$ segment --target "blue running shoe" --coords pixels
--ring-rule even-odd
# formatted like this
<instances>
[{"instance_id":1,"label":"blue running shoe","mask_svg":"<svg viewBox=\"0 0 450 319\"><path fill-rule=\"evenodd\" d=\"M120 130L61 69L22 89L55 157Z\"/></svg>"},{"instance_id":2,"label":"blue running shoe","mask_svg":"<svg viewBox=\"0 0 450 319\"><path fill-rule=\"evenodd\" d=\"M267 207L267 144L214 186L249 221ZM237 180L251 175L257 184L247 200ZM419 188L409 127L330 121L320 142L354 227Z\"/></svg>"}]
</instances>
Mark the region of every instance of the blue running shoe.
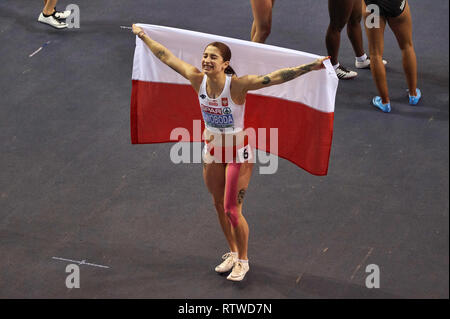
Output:
<instances>
[{"instance_id":1,"label":"blue running shoe","mask_svg":"<svg viewBox=\"0 0 450 319\"><path fill-rule=\"evenodd\" d=\"M381 110L386 113L389 113L391 110L390 103L383 104L380 96L377 96L373 98L372 103L373 105Z\"/></svg>"},{"instance_id":2,"label":"blue running shoe","mask_svg":"<svg viewBox=\"0 0 450 319\"><path fill-rule=\"evenodd\" d=\"M418 95L414 96L409 95L409 91L408 93L409 97L409 104L412 105L417 105L421 97L421 92L419 88L416 88L416 94Z\"/></svg>"}]
</instances>

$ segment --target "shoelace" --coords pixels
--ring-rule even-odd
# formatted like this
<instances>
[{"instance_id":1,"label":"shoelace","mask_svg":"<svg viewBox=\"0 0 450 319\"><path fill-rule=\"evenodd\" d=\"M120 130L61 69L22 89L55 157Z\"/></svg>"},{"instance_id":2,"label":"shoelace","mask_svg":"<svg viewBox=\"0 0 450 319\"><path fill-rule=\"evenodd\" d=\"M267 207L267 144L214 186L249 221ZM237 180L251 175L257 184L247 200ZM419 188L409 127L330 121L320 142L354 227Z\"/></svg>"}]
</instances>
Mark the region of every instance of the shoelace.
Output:
<instances>
[{"instance_id":1,"label":"shoelace","mask_svg":"<svg viewBox=\"0 0 450 319\"><path fill-rule=\"evenodd\" d=\"M345 73L349 73L349 70L348 70L344 67L341 65L336 69L339 69L345 72Z\"/></svg>"},{"instance_id":2,"label":"shoelace","mask_svg":"<svg viewBox=\"0 0 450 319\"><path fill-rule=\"evenodd\" d=\"M56 11L55 10L51 16L55 18L61 25L63 22L59 20L58 14L62 13L57 11Z\"/></svg>"},{"instance_id":3,"label":"shoelace","mask_svg":"<svg viewBox=\"0 0 450 319\"><path fill-rule=\"evenodd\" d=\"M223 261L224 260L225 260L230 257L232 257L232 256L231 252L229 252L225 254L222 256Z\"/></svg>"},{"instance_id":4,"label":"shoelace","mask_svg":"<svg viewBox=\"0 0 450 319\"><path fill-rule=\"evenodd\" d=\"M233 276L237 276L240 275L241 271L243 266L241 262L236 262L233 268L232 272Z\"/></svg>"}]
</instances>

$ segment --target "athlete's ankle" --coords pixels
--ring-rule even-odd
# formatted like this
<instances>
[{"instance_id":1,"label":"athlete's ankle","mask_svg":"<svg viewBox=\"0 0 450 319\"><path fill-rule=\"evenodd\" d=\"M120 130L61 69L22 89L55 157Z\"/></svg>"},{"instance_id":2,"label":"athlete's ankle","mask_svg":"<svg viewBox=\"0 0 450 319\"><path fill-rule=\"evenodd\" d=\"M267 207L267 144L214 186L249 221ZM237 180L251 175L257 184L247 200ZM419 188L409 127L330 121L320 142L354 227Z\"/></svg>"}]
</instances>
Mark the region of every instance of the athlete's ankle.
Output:
<instances>
[{"instance_id":1,"label":"athlete's ankle","mask_svg":"<svg viewBox=\"0 0 450 319\"><path fill-rule=\"evenodd\" d=\"M42 12L44 16L44 17L48 17L53 15L56 10L54 9L53 9L49 11L43 10Z\"/></svg>"}]
</instances>

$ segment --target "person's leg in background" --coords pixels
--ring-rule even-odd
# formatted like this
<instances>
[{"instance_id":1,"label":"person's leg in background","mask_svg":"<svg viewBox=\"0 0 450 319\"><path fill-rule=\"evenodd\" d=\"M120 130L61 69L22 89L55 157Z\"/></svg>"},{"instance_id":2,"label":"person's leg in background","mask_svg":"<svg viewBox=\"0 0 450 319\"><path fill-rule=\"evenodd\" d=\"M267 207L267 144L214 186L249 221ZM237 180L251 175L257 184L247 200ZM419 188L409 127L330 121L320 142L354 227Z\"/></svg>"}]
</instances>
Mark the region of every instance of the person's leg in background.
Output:
<instances>
[{"instance_id":1,"label":"person's leg in background","mask_svg":"<svg viewBox=\"0 0 450 319\"><path fill-rule=\"evenodd\" d=\"M354 0L352 11L347 24L347 34L355 53L355 57L361 57L365 55L363 44L362 30L361 26L362 12L362 4L361 0Z\"/></svg>"},{"instance_id":2,"label":"person's leg in background","mask_svg":"<svg viewBox=\"0 0 450 319\"><path fill-rule=\"evenodd\" d=\"M275 0L250 0L252 7L253 16L253 20L251 32L251 41L255 42L264 43L271 31L272 14L272 10Z\"/></svg>"},{"instance_id":3,"label":"person's leg in background","mask_svg":"<svg viewBox=\"0 0 450 319\"><path fill-rule=\"evenodd\" d=\"M391 28L395 35L402 53L402 57L403 67L407 82L410 98L410 104L414 105L418 103L421 95L420 91L417 87L417 61L412 38L412 22L409 4L406 3L405 9L401 15L397 17L387 19L389 27Z\"/></svg>"},{"instance_id":4,"label":"person's leg in background","mask_svg":"<svg viewBox=\"0 0 450 319\"><path fill-rule=\"evenodd\" d=\"M372 104L384 112L391 112L390 103L387 83L385 66L384 66L382 57L384 49L384 34L386 23L386 18L379 16L379 26L371 27L365 26L366 33L368 38L369 46L369 51L371 59L370 66L373 78L380 96L373 97ZM366 5L363 3L364 15L366 20L370 13L366 12Z\"/></svg>"},{"instance_id":5,"label":"person's leg in background","mask_svg":"<svg viewBox=\"0 0 450 319\"><path fill-rule=\"evenodd\" d=\"M42 12L46 15L52 15L54 13L56 5L58 1L59 0L44 0L44 7Z\"/></svg>"},{"instance_id":6,"label":"person's leg in background","mask_svg":"<svg viewBox=\"0 0 450 319\"><path fill-rule=\"evenodd\" d=\"M326 35L326 45L328 54L331 58L331 62L336 71L337 75L340 79L350 79L356 77L357 73L353 71L350 71L341 66L338 59L339 55L340 42L342 30L348 22L352 13L354 2L354 0L328 0L328 6L330 21Z\"/></svg>"}]
</instances>

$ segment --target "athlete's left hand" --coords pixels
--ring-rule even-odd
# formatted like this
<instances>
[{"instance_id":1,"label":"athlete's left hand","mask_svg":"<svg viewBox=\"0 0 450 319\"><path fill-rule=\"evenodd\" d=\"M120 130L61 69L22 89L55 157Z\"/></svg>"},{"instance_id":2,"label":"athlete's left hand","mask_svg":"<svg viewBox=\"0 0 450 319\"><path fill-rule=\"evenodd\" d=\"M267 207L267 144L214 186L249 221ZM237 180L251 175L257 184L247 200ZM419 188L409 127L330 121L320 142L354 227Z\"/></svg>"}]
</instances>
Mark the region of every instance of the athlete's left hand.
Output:
<instances>
[{"instance_id":1,"label":"athlete's left hand","mask_svg":"<svg viewBox=\"0 0 450 319\"><path fill-rule=\"evenodd\" d=\"M328 56L326 57L317 59L317 60L313 62L313 65L312 70L317 70L324 69L325 67L325 65L323 63L325 60L330 59L330 56Z\"/></svg>"}]
</instances>

